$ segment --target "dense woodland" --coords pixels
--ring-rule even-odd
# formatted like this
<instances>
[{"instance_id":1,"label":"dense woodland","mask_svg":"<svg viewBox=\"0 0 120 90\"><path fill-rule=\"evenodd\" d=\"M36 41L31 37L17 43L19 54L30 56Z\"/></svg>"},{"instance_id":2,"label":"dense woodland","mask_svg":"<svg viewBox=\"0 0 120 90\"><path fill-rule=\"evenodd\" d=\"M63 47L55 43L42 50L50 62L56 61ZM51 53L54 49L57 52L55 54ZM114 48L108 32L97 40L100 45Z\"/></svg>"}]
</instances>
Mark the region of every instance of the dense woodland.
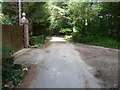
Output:
<instances>
[{"instance_id":1,"label":"dense woodland","mask_svg":"<svg viewBox=\"0 0 120 90\"><path fill-rule=\"evenodd\" d=\"M32 35L36 35L36 31L39 36L40 33L37 32L45 32L41 34L54 35L61 35L72 36L72 40L76 42L83 43L99 45L101 45L109 47L118 48L120 39L120 32L119 28L120 22L120 2L95 2L26 2L22 3L22 11L24 11L25 12L27 16L26 17L29 21L29 25L30 29L29 29L32 33ZM13 3L2 3L2 6L4 18L2 18L3 20L3 24L18 24L18 8L17 3L15 6L15 3L11 2ZM14 5L14 9L13 7Z\"/></svg>"}]
</instances>

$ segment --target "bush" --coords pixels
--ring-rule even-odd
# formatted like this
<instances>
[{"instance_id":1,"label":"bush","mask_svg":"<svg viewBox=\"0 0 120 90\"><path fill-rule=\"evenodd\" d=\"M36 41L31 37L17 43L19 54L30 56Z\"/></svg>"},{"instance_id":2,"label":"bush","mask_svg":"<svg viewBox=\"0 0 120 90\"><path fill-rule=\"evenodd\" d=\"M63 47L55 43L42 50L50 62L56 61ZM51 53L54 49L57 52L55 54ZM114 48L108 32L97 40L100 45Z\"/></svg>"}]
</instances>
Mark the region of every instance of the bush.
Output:
<instances>
[{"instance_id":1,"label":"bush","mask_svg":"<svg viewBox=\"0 0 120 90\"><path fill-rule=\"evenodd\" d=\"M20 82L21 76L22 66L19 64L14 64L14 57L12 55L12 49L8 46L3 46L2 49L2 85L4 88L4 85L8 83L10 81L14 82L13 83L13 85L17 85L18 82ZM16 67L19 66L18 68Z\"/></svg>"},{"instance_id":2,"label":"bush","mask_svg":"<svg viewBox=\"0 0 120 90\"><path fill-rule=\"evenodd\" d=\"M10 17L11 16L6 15L2 15L4 14L0 15L0 19L2 22L2 24L13 25L11 20Z\"/></svg>"},{"instance_id":3,"label":"bush","mask_svg":"<svg viewBox=\"0 0 120 90\"><path fill-rule=\"evenodd\" d=\"M66 40L70 40L72 37L72 35L65 35L64 38Z\"/></svg>"},{"instance_id":4,"label":"bush","mask_svg":"<svg viewBox=\"0 0 120 90\"><path fill-rule=\"evenodd\" d=\"M78 32L74 32L76 33L72 33L72 40L75 42L79 42L80 40L80 35L82 35Z\"/></svg>"},{"instance_id":5,"label":"bush","mask_svg":"<svg viewBox=\"0 0 120 90\"><path fill-rule=\"evenodd\" d=\"M78 32L74 33L72 33L72 40L75 42L87 44L90 44L95 45L108 47L113 48L120 48L120 42L118 42L118 41L113 39L100 36L94 36L90 35L92 36L88 35L82 35Z\"/></svg>"},{"instance_id":6,"label":"bush","mask_svg":"<svg viewBox=\"0 0 120 90\"><path fill-rule=\"evenodd\" d=\"M72 30L68 28L64 28L66 29L62 29L58 32L63 33L65 33L66 34L71 32Z\"/></svg>"},{"instance_id":7,"label":"bush","mask_svg":"<svg viewBox=\"0 0 120 90\"><path fill-rule=\"evenodd\" d=\"M2 57L3 59L10 58L12 56L13 52L11 47L7 46L2 46Z\"/></svg>"},{"instance_id":8,"label":"bush","mask_svg":"<svg viewBox=\"0 0 120 90\"><path fill-rule=\"evenodd\" d=\"M88 43L91 44L98 45L112 48L120 48L120 42L119 42L116 40L109 38L101 37L103 38L99 38L96 40L94 40Z\"/></svg>"},{"instance_id":9,"label":"bush","mask_svg":"<svg viewBox=\"0 0 120 90\"><path fill-rule=\"evenodd\" d=\"M40 45L45 43L45 36L43 35L39 35L41 36L34 36L30 37L30 45L34 46L35 45Z\"/></svg>"}]
</instances>

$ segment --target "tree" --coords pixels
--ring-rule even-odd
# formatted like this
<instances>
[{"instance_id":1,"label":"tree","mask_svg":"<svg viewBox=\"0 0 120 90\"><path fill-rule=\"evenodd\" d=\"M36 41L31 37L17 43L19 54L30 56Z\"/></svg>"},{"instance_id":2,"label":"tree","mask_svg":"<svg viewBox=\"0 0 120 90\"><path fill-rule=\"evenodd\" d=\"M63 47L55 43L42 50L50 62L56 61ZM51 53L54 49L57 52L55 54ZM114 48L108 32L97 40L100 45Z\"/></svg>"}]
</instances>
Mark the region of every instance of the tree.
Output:
<instances>
[{"instance_id":1,"label":"tree","mask_svg":"<svg viewBox=\"0 0 120 90\"><path fill-rule=\"evenodd\" d=\"M19 21L18 14L19 13L18 10L19 12L18 7L18 3L16 2L2 2L2 13L4 17L3 16L3 21L4 23L2 24L9 24L18 25ZM8 23L8 21L9 21L9 22Z\"/></svg>"},{"instance_id":2,"label":"tree","mask_svg":"<svg viewBox=\"0 0 120 90\"><path fill-rule=\"evenodd\" d=\"M34 29L35 27L44 28L46 29L49 28L50 24L50 19L49 18L50 16L48 7L48 3L44 2L27 2L23 3L24 8L23 6L24 12L25 12L27 16L26 16L29 21L30 25L30 29L34 32Z\"/></svg>"}]
</instances>

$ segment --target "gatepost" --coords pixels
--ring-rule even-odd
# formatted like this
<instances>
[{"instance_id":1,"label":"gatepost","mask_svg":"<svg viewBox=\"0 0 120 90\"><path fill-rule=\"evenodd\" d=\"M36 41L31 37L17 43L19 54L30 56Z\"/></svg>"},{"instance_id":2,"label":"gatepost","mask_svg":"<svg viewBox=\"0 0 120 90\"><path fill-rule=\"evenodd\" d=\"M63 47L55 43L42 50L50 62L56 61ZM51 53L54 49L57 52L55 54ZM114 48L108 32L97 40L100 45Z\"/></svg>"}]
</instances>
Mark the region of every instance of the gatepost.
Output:
<instances>
[{"instance_id":1,"label":"gatepost","mask_svg":"<svg viewBox=\"0 0 120 90\"><path fill-rule=\"evenodd\" d=\"M29 22L28 21L25 17L27 15L24 13L22 13L22 17L23 16L21 20L20 21L20 25L24 27L24 47L27 48L29 47L29 38L28 25Z\"/></svg>"}]
</instances>

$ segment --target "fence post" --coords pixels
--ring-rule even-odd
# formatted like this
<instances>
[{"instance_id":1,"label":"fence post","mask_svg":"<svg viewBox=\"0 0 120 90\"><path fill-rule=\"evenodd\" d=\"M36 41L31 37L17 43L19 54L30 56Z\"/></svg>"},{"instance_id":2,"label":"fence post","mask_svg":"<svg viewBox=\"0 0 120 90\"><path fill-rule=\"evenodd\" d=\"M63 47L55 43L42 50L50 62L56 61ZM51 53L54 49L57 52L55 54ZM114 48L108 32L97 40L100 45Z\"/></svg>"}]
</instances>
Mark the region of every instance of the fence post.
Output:
<instances>
[{"instance_id":1,"label":"fence post","mask_svg":"<svg viewBox=\"0 0 120 90\"><path fill-rule=\"evenodd\" d=\"M27 15L24 13L22 13L23 18L20 20L20 26L21 24L24 28L24 44L25 48L28 48L29 46L29 38L28 25L29 22L28 21L25 17Z\"/></svg>"}]
</instances>

